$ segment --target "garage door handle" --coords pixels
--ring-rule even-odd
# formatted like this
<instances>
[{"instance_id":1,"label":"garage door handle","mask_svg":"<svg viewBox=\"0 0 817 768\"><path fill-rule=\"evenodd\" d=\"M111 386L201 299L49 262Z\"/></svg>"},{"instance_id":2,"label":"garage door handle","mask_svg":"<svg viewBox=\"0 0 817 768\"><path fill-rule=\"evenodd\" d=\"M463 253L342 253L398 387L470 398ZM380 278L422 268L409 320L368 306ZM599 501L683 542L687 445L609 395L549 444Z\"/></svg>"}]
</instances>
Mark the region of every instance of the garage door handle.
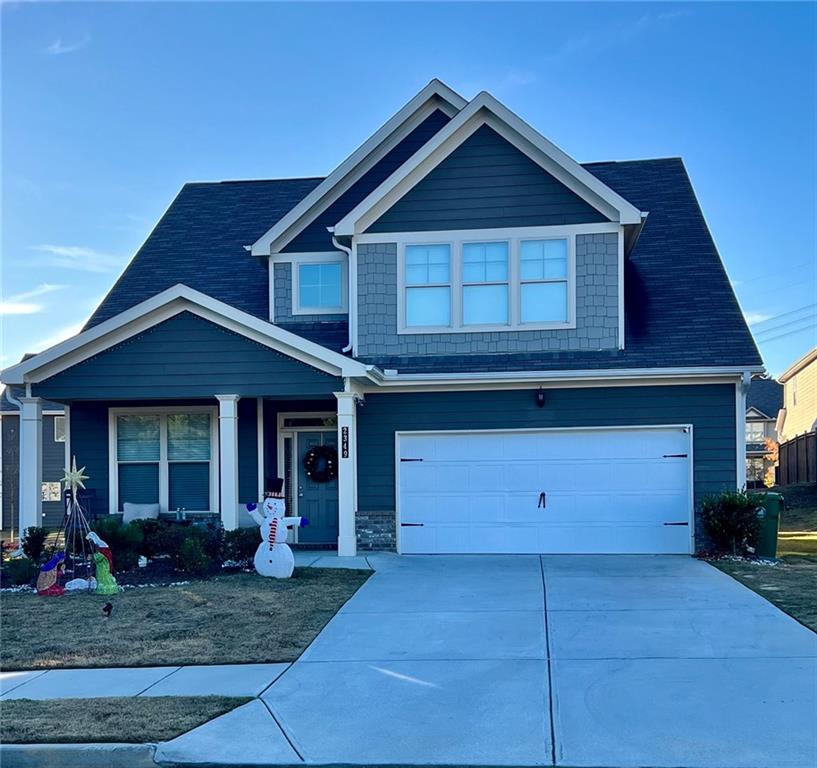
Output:
<instances>
[{"instance_id":1,"label":"garage door handle","mask_svg":"<svg viewBox=\"0 0 817 768\"><path fill-rule=\"evenodd\" d=\"M666 522L665 521L664 526L688 526L690 522L684 521L686 522Z\"/></svg>"},{"instance_id":2,"label":"garage door handle","mask_svg":"<svg viewBox=\"0 0 817 768\"><path fill-rule=\"evenodd\" d=\"M400 461L403 462L421 462L424 460L421 458L401 458Z\"/></svg>"},{"instance_id":3,"label":"garage door handle","mask_svg":"<svg viewBox=\"0 0 817 768\"><path fill-rule=\"evenodd\" d=\"M664 453L663 458L687 458L689 454L665 454Z\"/></svg>"},{"instance_id":4,"label":"garage door handle","mask_svg":"<svg viewBox=\"0 0 817 768\"><path fill-rule=\"evenodd\" d=\"M424 524L420 523L401 523L401 527L424 527Z\"/></svg>"}]
</instances>

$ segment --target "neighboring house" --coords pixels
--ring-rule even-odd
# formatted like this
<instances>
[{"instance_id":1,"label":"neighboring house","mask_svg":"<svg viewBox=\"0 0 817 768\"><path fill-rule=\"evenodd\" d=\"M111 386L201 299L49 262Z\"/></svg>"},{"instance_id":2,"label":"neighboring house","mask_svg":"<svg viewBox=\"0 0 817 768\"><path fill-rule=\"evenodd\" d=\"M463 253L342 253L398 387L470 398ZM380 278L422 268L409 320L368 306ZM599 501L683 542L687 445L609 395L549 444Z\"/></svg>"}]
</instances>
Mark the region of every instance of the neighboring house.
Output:
<instances>
[{"instance_id":1,"label":"neighboring house","mask_svg":"<svg viewBox=\"0 0 817 768\"><path fill-rule=\"evenodd\" d=\"M186 184L81 333L3 372L3 382L28 386L21 456L25 518L39 519L40 397L65 403L71 451L90 477L88 484L114 513L128 501L158 504L163 514L218 515L230 530L249 521L242 505L258 499L275 476L283 476L290 507L312 523L298 532L299 543L337 547L342 556L364 549L396 549L400 552L689 552L704 543L694 511L702 495L745 484L745 397L751 377L763 368L680 158L579 164L485 92L468 101L434 80L326 178ZM337 479L315 483L302 461L314 446L337 447Z\"/></svg>"},{"instance_id":2,"label":"neighboring house","mask_svg":"<svg viewBox=\"0 0 817 768\"><path fill-rule=\"evenodd\" d=\"M817 431L817 348L814 348L799 359L779 377L784 389L783 405L778 417L777 428L780 442L785 443L800 435Z\"/></svg>"},{"instance_id":3,"label":"neighboring house","mask_svg":"<svg viewBox=\"0 0 817 768\"><path fill-rule=\"evenodd\" d=\"M778 413L783 403L783 386L773 379L756 377L752 379L747 396L746 425L746 443L747 487L754 488L763 487L767 478L774 476L768 471L774 467L775 462L767 440L777 442L776 422Z\"/></svg>"},{"instance_id":4,"label":"neighboring house","mask_svg":"<svg viewBox=\"0 0 817 768\"><path fill-rule=\"evenodd\" d=\"M26 525L44 525L48 527L57 527L62 519L63 510L60 480L63 476L66 459L66 438L64 413L62 404L49 401L42 401L42 469L41 492L42 508L40 522L30 519ZM0 473L0 530L7 536L19 533L19 446L20 424L18 407L6 397L6 392L4 387L0 392ZM14 399L24 393L24 389L14 386L10 393Z\"/></svg>"}]
</instances>

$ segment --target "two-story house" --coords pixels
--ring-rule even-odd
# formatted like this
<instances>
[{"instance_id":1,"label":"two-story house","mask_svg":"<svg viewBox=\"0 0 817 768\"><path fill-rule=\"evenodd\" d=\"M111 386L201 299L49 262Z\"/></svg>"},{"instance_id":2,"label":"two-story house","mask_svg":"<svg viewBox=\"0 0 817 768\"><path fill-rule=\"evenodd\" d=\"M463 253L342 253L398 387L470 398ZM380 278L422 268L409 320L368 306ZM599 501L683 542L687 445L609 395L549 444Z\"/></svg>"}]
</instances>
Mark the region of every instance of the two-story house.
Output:
<instances>
[{"instance_id":1,"label":"two-story house","mask_svg":"<svg viewBox=\"0 0 817 768\"><path fill-rule=\"evenodd\" d=\"M755 377L751 382L746 401L746 441L747 487L758 488L774 484L774 475L775 459L769 441L776 444L778 439L776 428L778 413L783 404L783 385L771 378Z\"/></svg>"},{"instance_id":2,"label":"two-story house","mask_svg":"<svg viewBox=\"0 0 817 768\"><path fill-rule=\"evenodd\" d=\"M486 92L468 101L437 80L430 83L325 178L186 184L81 333L3 372L3 381L24 386L21 458L22 511L29 520L39 515L42 397L64 403L71 451L112 513L128 502L158 505L159 512L218 515L228 529L245 523L244 503L257 500L275 476L284 478L289 507L312 522L298 533L300 543L336 546L342 556L380 547L404 553L491 552L690 553L702 539L694 511L702 495L745 484L745 399L751 377L763 368L680 158L579 164Z\"/></svg>"},{"instance_id":3,"label":"two-story house","mask_svg":"<svg viewBox=\"0 0 817 768\"><path fill-rule=\"evenodd\" d=\"M817 430L817 348L813 348L794 363L779 377L784 389L783 401L777 422L777 429L781 442L787 442L799 436Z\"/></svg>"}]
</instances>

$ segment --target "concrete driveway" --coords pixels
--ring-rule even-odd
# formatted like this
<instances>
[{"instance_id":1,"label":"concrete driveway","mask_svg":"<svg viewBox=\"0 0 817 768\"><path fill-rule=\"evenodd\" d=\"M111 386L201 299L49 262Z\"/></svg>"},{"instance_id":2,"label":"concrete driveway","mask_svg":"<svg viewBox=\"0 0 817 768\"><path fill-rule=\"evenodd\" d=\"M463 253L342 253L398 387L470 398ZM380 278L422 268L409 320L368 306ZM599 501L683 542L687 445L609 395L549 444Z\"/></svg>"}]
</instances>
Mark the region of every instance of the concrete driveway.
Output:
<instances>
[{"instance_id":1,"label":"concrete driveway","mask_svg":"<svg viewBox=\"0 0 817 768\"><path fill-rule=\"evenodd\" d=\"M600 556L509 556L395 557L370 557L377 571L322 632L305 654L270 687L261 700L287 740L277 737L274 761L283 762L285 753L309 763L616 766L752 768L814 767L817 763L817 636L735 581L710 566L685 557ZM224 720L225 738L240 723Z\"/></svg>"}]
</instances>

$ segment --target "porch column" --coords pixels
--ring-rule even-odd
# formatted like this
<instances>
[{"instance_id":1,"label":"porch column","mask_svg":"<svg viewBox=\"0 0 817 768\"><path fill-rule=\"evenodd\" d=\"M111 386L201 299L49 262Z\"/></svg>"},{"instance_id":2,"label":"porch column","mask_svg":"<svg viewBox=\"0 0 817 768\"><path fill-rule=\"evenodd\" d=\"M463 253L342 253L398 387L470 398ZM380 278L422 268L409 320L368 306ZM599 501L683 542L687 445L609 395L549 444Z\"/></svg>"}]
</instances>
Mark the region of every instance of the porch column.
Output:
<instances>
[{"instance_id":1,"label":"porch column","mask_svg":"<svg viewBox=\"0 0 817 768\"><path fill-rule=\"evenodd\" d=\"M222 524L226 530L234 530L239 526L238 479L238 408L237 403L241 396L233 394L215 395L219 403L219 465L220 509Z\"/></svg>"},{"instance_id":2,"label":"porch column","mask_svg":"<svg viewBox=\"0 0 817 768\"><path fill-rule=\"evenodd\" d=\"M41 490L42 474L42 401L36 397L21 397L19 465L19 513L18 522L20 536L29 527L42 525L42 494Z\"/></svg>"},{"instance_id":3,"label":"porch column","mask_svg":"<svg viewBox=\"0 0 817 768\"><path fill-rule=\"evenodd\" d=\"M356 446L357 441L356 430L356 400L358 396L352 392L336 392L338 421L338 485L339 519L338 556L355 556L357 552L356 541L357 475Z\"/></svg>"}]
</instances>

